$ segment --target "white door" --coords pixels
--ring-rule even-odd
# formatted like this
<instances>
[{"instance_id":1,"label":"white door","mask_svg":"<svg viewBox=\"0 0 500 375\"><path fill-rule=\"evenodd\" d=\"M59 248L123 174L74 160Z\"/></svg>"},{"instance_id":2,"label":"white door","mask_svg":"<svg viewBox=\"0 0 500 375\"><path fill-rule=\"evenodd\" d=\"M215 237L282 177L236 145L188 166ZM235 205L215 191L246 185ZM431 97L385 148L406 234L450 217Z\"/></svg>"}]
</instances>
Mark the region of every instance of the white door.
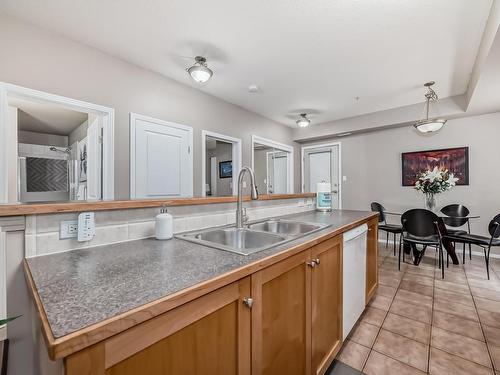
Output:
<instances>
[{"instance_id":1,"label":"white door","mask_svg":"<svg viewBox=\"0 0 500 375\"><path fill-rule=\"evenodd\" d=\"M90 200L96 200L101 199L102 183L101 174L102 176L102 128L100 116L89 115L89 124L87 130L87 194L86 198Z\"/></svg>"},{"instance_id":2,"label":"white door","mask_svg":"<svg viewBox=\"0 0 500 375\"><path fill-rule=\"evenodd\" d=\"M192 147L193 137L192 128L182 125L131 113L131 198L189 197L193 195L193 170Z\"/></svg>"},{"instance_id":3,"label":"white door","mask_svg":"<svg viewBox=\"0 0 500 375\"><path fill-rule=\"evenodd\" d=\"M303 185L304 192L316 192L317 183L322 182L327 182L331 183L332 191L332 208L340 208L340 181L339 158L339 145L334 145L330 146L307 147L303 148L304 156L303 162L304 164L304 187Z\"/></svg>"},{"instance_id":4,"label":"white door","mask_svg":"<svg viewBox=\"0 0 500 375\"><path fill-rule=\"evenodd\" d=\"M288 180L287 174L288 166L287 153L275 153L268 153L268 174L267 178L268 184L268 193L273 194L287 194Z\"/></svg>"}]
</instances>

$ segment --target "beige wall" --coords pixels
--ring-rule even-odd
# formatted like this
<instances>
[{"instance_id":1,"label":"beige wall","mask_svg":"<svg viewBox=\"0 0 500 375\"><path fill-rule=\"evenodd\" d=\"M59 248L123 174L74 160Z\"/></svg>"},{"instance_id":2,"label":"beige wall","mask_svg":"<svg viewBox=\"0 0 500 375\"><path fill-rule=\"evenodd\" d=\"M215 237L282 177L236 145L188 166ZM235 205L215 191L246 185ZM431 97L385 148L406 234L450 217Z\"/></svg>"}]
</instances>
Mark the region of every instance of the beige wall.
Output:
<instances>
[{"instance_id":1,"label":"beige wall","mask_svg":"<svg viewBox=\"0 0 500 375\"><path fill-rule=\"evenodd\" d=\"M98 50L45 31L0 13L0 42L3 52L0 61L0 81L6 82L115 108L115 198L124 198L129 196L129 113L134 112L165 120L171 120L194 128L194 195L201 195L201 130L204 129L243 139L243 165L251 165L251 135L254 134L280 142L292 145L290 128L272 121L182 84L103 53ZM190 82L186 74L186 83Z\"/></svg>"},{"instance_id":2,"label":"beige wall","mask_svg":"<svg viewBox=\"0 0 500 375\"><path fill-rule=\"evenodd\" d=\"M426 136L418 134L412 127L406 127L370 133L342 138L342 174L348 178L343 184L343 209L369 209L370 201L379 201L389 210L401 211L409 207L423 207L424 201L422 194L410 187L401 187L401 152L465 146L469 146L470 168L470 186L456 186L453 190L437 196L437 207L452 203L463 203L475 214L481 215L481 219L472 221L472 230L483 234L490 219L500 211L500 174L498 164L500 160L500 113L450 120L439 133Z\"/></svg>"}]
</instances>

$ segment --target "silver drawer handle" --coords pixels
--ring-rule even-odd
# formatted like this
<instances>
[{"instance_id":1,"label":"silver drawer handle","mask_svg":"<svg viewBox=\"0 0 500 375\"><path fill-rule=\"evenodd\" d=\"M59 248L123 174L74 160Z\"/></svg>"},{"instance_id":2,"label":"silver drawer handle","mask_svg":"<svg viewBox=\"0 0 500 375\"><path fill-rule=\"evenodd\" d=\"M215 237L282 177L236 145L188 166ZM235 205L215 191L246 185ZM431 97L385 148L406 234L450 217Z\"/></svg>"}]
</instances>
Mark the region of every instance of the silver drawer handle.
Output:
<instances>
[{"instance_id":1,"label":"silver drawer handle","mask_svg":"<svg viewBox=\"0 0 500 375\"><path fill-rule=\"evenodd\" d=\"M252 308L254 302L252 298L248 297L244 297L246 298L243 298L243 302L245 305L246 306L250 309Z\"/></svg>"}]
</instances>

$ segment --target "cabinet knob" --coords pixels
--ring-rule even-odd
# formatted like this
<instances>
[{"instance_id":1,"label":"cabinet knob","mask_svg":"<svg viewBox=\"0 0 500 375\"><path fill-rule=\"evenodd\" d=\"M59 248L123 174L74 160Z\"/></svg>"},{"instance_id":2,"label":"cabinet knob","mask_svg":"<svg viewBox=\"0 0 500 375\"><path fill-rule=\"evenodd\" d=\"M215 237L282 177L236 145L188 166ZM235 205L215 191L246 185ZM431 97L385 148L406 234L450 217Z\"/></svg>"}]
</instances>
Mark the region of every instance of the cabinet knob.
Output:
<instances>
[{"instance_id":1,"label":"cabinet knob","mask_svg":"<svg viewBox=\"0 0 500 375\"><path fill-rule=\"evenodd\" d=\"M320 264L320 259L318 258L314 258L316 259L311 260L316 263L317 266L321 265Z\"/></svg>"},{"instance_id":2,"label":"cabinet knob","mask_svg":"<svg viewBox=\"0 0 500 375\"><path fill-rule=\"evenodd\" d=\"M248 297L244 297L246 298L243 298L243 302L245 306L247 306L250 310L252 307L254 302L252 298Z\"/></svg>"},{"instance_id":3,"label":"cabinet knob","mask_svg":"<svg viewBox=\"0 0 500 375\"><path fill-rule=\"evenodd\" d=\"M313 259L311 262L307 262L307 265L311 267L311 268L315 268L317 265L315 261Z\"/></svg>"}]
</instances>

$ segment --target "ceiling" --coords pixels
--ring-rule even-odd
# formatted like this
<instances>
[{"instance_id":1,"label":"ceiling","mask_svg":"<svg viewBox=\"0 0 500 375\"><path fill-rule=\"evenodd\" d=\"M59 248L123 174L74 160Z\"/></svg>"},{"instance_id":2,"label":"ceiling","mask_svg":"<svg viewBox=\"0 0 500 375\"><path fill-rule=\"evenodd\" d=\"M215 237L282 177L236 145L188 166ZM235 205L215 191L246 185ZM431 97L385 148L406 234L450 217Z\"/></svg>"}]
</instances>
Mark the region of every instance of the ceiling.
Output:
<instances>
[{"instance_id":1,"label":"ceiling","mask_svg":"<svg viewBox=\"0 0 500 375\"><path fill-rule=\"evenodd\" d=\"M437 81L436 89L441 97L457 96L466 92L491 5L493 0L259 0L253 1L231 0L151 0L143 3L133 0L1 0L0 10L99 49L287 125L295 127L295 119L299 113L306 112L315 124L403 106L423 101L423 83L430 80ZM185 70L195 55L204 55L215 74L208 84L200 86L191 81ZM252 84L259 85L258 93L248 93L248 86Z\"/></svg>"},{"instance_id":2,"label":"ceiling","mask_svg":"<svg viewBox=\"0 0 500 375\"><path fill-rule=\"evenodd\" d=\"M71 132L88 119L88 114L67 109L61 106L50 103L40 102L17 98L9 98L9 105L13 106L18 108L18 130L27 131L49 134L68 136Z\"/></svg>"}]
</instances>

